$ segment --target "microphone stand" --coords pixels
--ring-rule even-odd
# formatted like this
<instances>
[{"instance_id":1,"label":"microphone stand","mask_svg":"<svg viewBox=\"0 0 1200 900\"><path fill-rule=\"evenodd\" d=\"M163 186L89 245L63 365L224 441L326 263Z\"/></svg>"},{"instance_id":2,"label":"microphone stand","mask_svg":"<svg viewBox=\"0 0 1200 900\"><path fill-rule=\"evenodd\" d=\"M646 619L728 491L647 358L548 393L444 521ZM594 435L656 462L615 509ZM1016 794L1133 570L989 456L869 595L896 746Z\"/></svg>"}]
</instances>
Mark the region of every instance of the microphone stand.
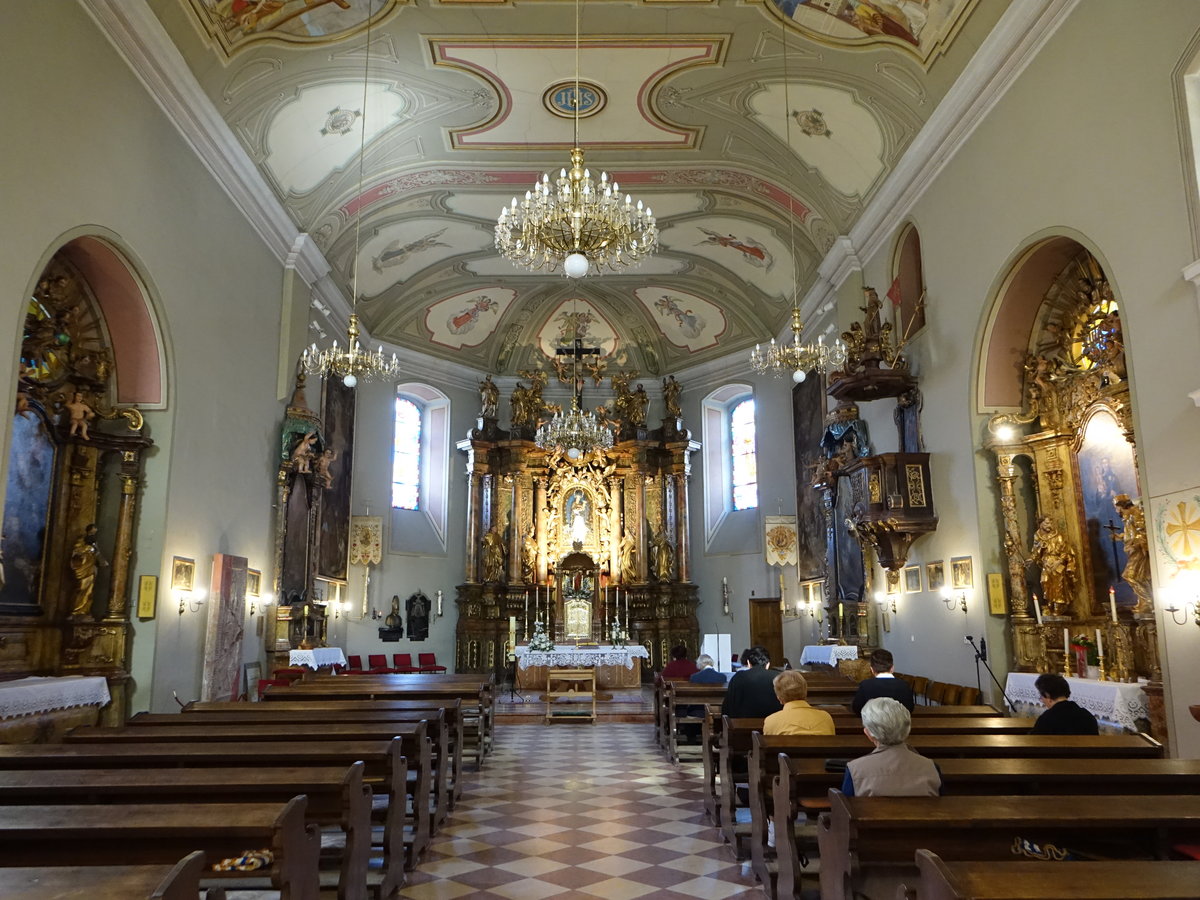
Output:
<instances>
[{"instance_id":1,"label":"microphone stand","mask_svg":"<svg viewBox=\"0 0 1200 900\"><path fill-rule=\"evenodd\" d=\"M997 679L995 674L987 660L985 655L975 643L973 637L969 635L965 637L967 642L974 650L977 676L977 682L980 686L980 692L982 693L979 669L979 665L981 662L1003 697L1010 710L1014 713L1017 711L1015 705L1006 693L1004 688Z\"/></svg>"}]
</instances>

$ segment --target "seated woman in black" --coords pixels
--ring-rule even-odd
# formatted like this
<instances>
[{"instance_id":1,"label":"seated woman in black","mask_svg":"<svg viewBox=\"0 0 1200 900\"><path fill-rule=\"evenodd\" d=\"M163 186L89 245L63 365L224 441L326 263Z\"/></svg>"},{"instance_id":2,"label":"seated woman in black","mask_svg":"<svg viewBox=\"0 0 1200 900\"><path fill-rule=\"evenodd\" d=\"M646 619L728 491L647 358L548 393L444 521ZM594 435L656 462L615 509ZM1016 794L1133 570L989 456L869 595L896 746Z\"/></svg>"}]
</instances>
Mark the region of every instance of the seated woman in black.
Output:
<instances>
[{"instance_id":1,"label":"seated woman in black","mask_svg":"<svg viewBox=\"0 0 1200 900\"><path fill-rule=\"evenodd\" d=\"M1035 680L1035 686L1046 709L1037 719L1030 734L1080 735L1094 735L1099 734L1097 720L1093 714L1070 700L1070 687L1065 678L1056 674L1042 674Z\"/></svg>"}]
</instances>

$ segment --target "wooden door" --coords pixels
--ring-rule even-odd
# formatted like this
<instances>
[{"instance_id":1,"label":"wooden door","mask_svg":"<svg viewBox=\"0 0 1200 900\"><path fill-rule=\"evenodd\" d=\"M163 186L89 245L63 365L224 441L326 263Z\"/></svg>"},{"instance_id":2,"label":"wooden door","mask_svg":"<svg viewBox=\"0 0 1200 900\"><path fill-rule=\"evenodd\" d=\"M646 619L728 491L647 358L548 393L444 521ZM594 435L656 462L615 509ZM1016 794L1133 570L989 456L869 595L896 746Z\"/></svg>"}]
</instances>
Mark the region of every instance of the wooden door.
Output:
<instances>
[{"instance_id":1,"label":"wooden door","mask_svg":"<svg viewBox=\"0 0 1200 900\"><path fill-rule=\"evenodd\" d=\"M784 658L782 632L782 612L780 608L780 597L765 598L751 597L749 601L750 645L760 645L766 648L769 653L772 667L781 665Z\"/></svg>"}]
</instances>

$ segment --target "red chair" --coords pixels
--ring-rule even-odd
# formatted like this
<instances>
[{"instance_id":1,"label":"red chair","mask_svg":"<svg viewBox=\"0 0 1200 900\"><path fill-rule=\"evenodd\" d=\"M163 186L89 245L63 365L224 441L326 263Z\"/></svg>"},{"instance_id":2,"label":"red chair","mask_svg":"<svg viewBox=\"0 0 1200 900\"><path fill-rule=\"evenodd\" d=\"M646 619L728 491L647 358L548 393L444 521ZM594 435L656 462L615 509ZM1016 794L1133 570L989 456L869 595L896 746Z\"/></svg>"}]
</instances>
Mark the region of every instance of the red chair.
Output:
<instances>
[{"instance_id":1,"label":"red chair","mask_svg":"<svg viewBox=\"0 0 1200 900\"><path fill-rule=\"evenodd\" d=\"M447 670L445 666L436 664L436 653L418 653L419 671L422 673L445 673Z\"/></svg>"},{"instance_id":2,"label":"red chair","mask_svg":"<svg viewBox=\"0 0 1200 900\"><path fill-rule=\"evenodd\" d=\"M347 657L348 665L346 674L361 674L363 671L361 656L359 655L351 655Z\"/></svg>"},{"instance_id":3,"label":"red chair","mask_svg":"<svg viewBox=\"0 0 1200 900\"><path fill-rule=\"evenodd\" d=\"M411 653L393 653L394 673L407 674L418 672L418 668L413 665L411 657Z\"/></svg>"},{"instance_id":4,"label":"red chair","mask_svg":"<svg viewBox=\"0 0 1200 900\"><path fill-rule=\"evenodd\" d=\"M392 669L387 666L386 654L369 654L368 658L369 668L368 673L373 674L388 674L392 673Z\"/></svg>"},{"instance_id":5,"label":"red chair","mask_svg":"<svg viewBox=\"0 0 1200 900\"><path fill-rule=\"evenodd\" d=\"M289 686L290 682L284 679L259 679L257 683L257 696L260 701L269 688L274 687L285 687Z\"/></svg>"}]
</instances>

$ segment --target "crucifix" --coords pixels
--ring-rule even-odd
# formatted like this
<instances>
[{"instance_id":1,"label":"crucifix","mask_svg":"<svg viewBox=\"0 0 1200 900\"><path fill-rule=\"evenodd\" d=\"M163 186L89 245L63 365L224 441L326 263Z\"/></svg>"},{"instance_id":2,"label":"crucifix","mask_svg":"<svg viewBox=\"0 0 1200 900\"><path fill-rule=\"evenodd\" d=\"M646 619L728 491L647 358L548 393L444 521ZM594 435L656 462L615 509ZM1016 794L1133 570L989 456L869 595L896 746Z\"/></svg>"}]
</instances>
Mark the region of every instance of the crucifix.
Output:
<instances>
[{"instance_id":1,"label":"crucifix","mask_svg":"<svg viewBox=\"0 0 1200 900\"><path fill-rule=\"evenodd\" d=\"M578 375L579 364L584 356L598 356L602 353L599 347L583 348L581 339L576 335L570 348L560 347L556 349L556 356L572 356L573 394L574 402L577 408L582 409L582 397L583 379Z\"/></svg>"}]
</instances>

